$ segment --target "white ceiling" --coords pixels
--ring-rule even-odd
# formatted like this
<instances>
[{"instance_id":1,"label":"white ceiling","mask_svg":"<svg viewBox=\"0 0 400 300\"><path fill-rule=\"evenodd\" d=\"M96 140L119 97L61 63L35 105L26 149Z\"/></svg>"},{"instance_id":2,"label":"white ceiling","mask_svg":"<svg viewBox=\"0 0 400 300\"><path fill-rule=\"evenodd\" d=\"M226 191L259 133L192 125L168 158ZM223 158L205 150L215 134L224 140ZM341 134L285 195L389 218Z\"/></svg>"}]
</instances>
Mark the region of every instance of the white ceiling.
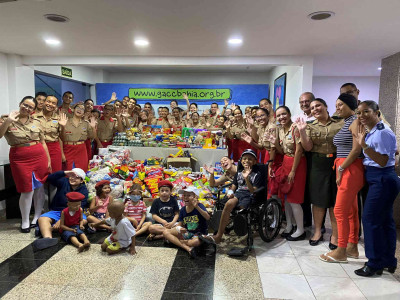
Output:
<instances>
[{"instance_id":1,"label":"white ceiling","mask_svg":"<svg viewBox=\"0 0 400 300\"><path fill-rule=\"evenodd\" d=\"M279 55L314 56L314 76L379 76L378 68L383 57L396 53L400 50L400 36L398 32L400 25L400 0L194 0L54 0L50 1L28 0L21 0L14 2L0 3L0 52L21 54L27 56L126 56L223 57L249 57ZM321 10L328 10L336 12L335 18L324 21L312 21L307 18L308 13ZM58 24L44 20L43 14L54 13L64 15L70 18L70 23ZM43 37L53 37L62 40L62 46L56 49L46 46ZM229 47L225 41L231 36L242 36L244 45L238 47ZM150 47L139 49L133 45L134 37L146 37L150 42Z\"/></svg>"}]
</instances>

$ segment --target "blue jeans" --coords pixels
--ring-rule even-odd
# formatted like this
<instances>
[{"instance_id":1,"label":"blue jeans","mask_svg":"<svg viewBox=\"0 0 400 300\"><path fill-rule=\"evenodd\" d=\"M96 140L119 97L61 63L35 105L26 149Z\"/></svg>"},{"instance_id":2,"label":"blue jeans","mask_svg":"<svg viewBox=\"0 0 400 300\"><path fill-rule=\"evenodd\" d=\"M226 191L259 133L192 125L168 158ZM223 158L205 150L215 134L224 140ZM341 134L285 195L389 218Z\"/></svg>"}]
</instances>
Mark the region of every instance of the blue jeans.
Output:
<instances>
[{"instance_id":1,"label":"blue jeans","mask_svg":"<svg viewBox=\"0 0 400 300\"><path fill-rule=\"evenodd\" d=\"M66 242L70 242L70 238L75 236L76 237L78 238L81 234L85 234L84 233L80 228L79 225L74 225L69 228L76 229L77 229L77 232L75 233L71 231L66 231L64 230L61 234L61 238Z\"/></svg>"},{"instance_id":2,"label":"blue jeans","mask_svg":"<svg viewBox=\"0 0 400 300\"><path fill-rule=\"evenodd\" d=\"M364 208L362 219L364 229L365 245L365 252L368 259L367 265L374 269L381 269L385 267L397 266L397 259L395 258L396 240L396 229L393 217L393 204L400 190L400 181L393 167L381 168L366 166L366 179L369 185L369 189Z\"/></svg>"}]
</instances>

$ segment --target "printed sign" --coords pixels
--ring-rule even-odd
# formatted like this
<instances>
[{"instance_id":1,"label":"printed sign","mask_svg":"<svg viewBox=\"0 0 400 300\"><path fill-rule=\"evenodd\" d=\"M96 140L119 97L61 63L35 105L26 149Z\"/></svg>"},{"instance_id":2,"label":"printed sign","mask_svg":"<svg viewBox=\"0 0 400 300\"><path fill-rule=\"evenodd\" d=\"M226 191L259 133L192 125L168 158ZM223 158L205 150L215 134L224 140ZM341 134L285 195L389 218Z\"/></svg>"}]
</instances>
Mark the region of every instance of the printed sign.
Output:
<instances>
[{"instance_id":1,"label":"printed sign","mask_svg":"<svg viewBox=\"0 0 400 300\"><path fill-rule=\"evenodd\" d=\"M183 99L183 93L186 93L189 99L196 100L204 100L213 99L218 100L231 99L232 93L230 89L209 89L197 88L185 89L157 88L129 88L129 97L137 99L161 99L159 100Z\"/></svg>"},{"instance_id":2,"label":"printed sign","mask_svg":"<svg viewBox=\"0 0 400 300\"><path fill-rule=\"evenodd\" d=\"M72 78L72 69L61 66L61 75L63 76Z\"/></svg>"}]
</instances>

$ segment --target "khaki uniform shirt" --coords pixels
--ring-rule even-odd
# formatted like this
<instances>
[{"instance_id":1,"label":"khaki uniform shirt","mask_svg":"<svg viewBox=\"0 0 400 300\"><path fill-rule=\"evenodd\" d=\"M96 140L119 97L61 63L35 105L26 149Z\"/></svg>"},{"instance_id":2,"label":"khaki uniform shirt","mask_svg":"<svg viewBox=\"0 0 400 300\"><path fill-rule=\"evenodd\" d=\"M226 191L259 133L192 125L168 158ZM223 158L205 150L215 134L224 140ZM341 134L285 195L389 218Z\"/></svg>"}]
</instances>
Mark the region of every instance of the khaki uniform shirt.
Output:
<instances>
[{"instance_id":1,"label":"khaki uniform shirt","mask_svg":"<svg viewBox=\"0 0 400 300\"><path fill-rule=\"evenodd\" d=\"M59 118L58 114L54 113L51 117L47 119L43 114L42 111L41 113L35 114L35 118L39 121L43 131L44 135L45 142L53 142L58 141L59 135L60 137L61 127L58 122Z\"/></svg>"},{"instance_id":2,"label":"khaki uniform shirt","mask_svg":"<svg viewBox=\"0 0 400 300\"><path fill-rule=\"evenodd\" d=\"M268 151L269 151L273 148L275 148L275 145L270 143L265 136L265 133L272 129L273 130L275 131L275 136L277 136L277 126L275 123L269 122L265 128L261 127L258 127L257 131L257 135L259 136L258 144L264 148Z\"/></svg>"},{"instance_id":3,"label":"khaki uniform shirt","mask_svg":"<svg viewBox=\"0 0 400 300\"><path fill-rule=\"evenodd\" d=\"M44 138L43 132L39 121L34 118L30 116L26 123L22 124L19 120L10 124L6 131L4 135L6 139L8 144L11 146L27 143L34 141L39 141ZM7 117L3 117L0 121L1 124Z\"/></svg>"},{"instance_id":4,"label":"khaki uniform shirt","mask_svg":"<svg viewBox=\"0 0 400 300\"><path fill-rule=\"evenodd\" d=\"M64 129L65 133L65 138L64 142L73 142L84 141L88 138L93 137L93 130L89 123L87 121L81 120L77 126L73 125L72 119L68 119L67 123Z\"/></svg>"},{"instance_id":5,"label":"khaki uniform shirt","mask_svg":"<svg viewBox=\"0 0 400 300\"><path fill-rule=\"evenodd\" d=\"M231 125L230 130L230 132L233 137L234 138L239 139L241 138L241 134L247 131L246 122L244 122L241 124L236 123L236 121Z\"/></svg>"},{"instance_id":6,"label":"khaki uniform shirt","mask_svg":"<svg viewBox=\"0 0 400 300\"><path fill-rule=\"evenodd\" d=\"M66 111L62 110L62 106L61 105L58 109L58 114L63 113L65 113L68 118L72 118L74 113L73 114L73 110L72 108L68 108L68 111Z\"/></svg>"},{"instance_id":7,"label":"khaki uniform shirt","mask_svg":"<svg viewBox=\"0 0 400 300\"><path fill-rule=\"evenodd\" d=\"M105 120L104 117L103 117L98 120L97 129L97 135L100 141L107 142L112 140L115 133L117 131L118 123L117 121L111 118L109 120Z\"/></svg>"},{"instance_id":8,"label":"khaki uniform shirt","mask_svg":"<svg viewBox=\"0 0 400 300\"><path fill-rule=\"evenodd\" d=\"M307 136L311 139L313 143L313 147L310 152L315 152L323 154L329 154L336 153L336 148L333 143L333 138L336 134L344 125L343 119L339 120L330 118L325 126L317 120L316 120L311 123L307 124L306 132Z\"/></svg>"},{"instance_id":9,"label":"khaki uniform shirt","mask_svg":"<svg viewBox=\"0 0 400 300\"><path fill-rule=\"evenodd\" d=\"M296 149L296 145L294 144L300 144L301 140L300 139L300 134L295 124L293 122L292 124L287 132L285 134L283 126L279 127L278 132L278 139L279 143L282 148L284 155L291 156L289 157L294 157Z\"/></svg>"},{"instance_id":10,"label":"khaki uniform shirt","mask_svg":"<svg viewBox=\"0 0 400 300\"><path fill-rule=\"evenodd\" d=\"M205 125L200 121L199 122L197 125L193 125L192 120L188 120L187 122L186 120L186 124L185 127L189 128L204 129L205 129Z\"/></svg>"},{"instance_id":11,"label":"khaki uniform shirt","mask_svg":"<svg viewBox=\"0 0 400 300\"><path fill-rule=\"evenodd\" d=\"M156 118L158 119L153 119L152 122L153 125L161 125L163 129L164 128L170 128L171 126L169 122L161 118Z\"/></svg>"},{"instance_id":12,"label":"khaki uniform shirt","mask_svg":"<svg viewBox=\"0 0 400 300\"><path fill-rule=\"evenodd\" d=\"M205 122L211 124L211 127L215 125L217 121L218 115L219 114L214 114L216 115L210 115L205 118Z\"/></svg>"},{"instance_id":13,"label":"khaki uniform shirt","mask_svg":"<svg viewBox=\"0 0 400 300\"><path fill-rule=\"evenodd\" d=\"M125 117L122 119L124 127L127 128L134 128L138 126L138 117L135 113L135 115L127 117Z\"/></svg>"}]
</instances>

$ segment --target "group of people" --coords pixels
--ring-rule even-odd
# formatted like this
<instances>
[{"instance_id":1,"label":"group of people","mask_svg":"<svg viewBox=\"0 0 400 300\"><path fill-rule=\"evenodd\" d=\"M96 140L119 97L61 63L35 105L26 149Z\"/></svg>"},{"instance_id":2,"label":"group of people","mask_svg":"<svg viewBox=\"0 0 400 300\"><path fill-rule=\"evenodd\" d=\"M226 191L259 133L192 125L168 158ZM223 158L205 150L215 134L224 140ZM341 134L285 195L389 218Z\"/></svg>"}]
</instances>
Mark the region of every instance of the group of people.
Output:
<instances>
[{"instance_id":1,"label":"group of people","mask_svg":"<svg viewBox=\"0 0 400 300\"><path fill-rule=\"evenodd\" d=\"M89 230L103 229L114 230L122 222L131 227L119 248L114 245L115 235L106 240L103 251L111 252L134 245L134 235L148 233L150 239L164 238L188 251L191 256L195 255L194 250L202 240L218 244L221 240L231 212L235 207L247 208L254 200L254 191L261 186L268 186L268 197L276 197L282 200L286 218L286 228L281 235L290 241L305 240L305 228L314 224L314 231L309 241L311 247L323 240L325 215L328 211L332 226L332 233L329 243L330 252L321 254L320 259L332 263L346 263L348 257L358 258L359 223L359 206L364 205L362 218L368 263L355 273L362 276L380 274L385 267L394 272L397 262L395 257L396 233L393 217L393 203L400 189L399 179L394 171L397 149L395 136L383 118L376 102L358 100L359 91L354 83L346 83L340 89L334 116L330 116L326 102L307 91L299 96L299 102L303 115L293 117L288 106L281 106L274 110L269 99L260 99L259 106L242 108L226 100L221 112L216 102L199 116L197 103L190 103L186 94L187 110L181 109L174 99L169 107L159 107L157 119L151 103L145 103L143 109L134 98L124 97L120 102L114 93L99 112L90 98L71 107L74 97L72 92L65 92L60 107L55 96L39 93L34 97L24 97L19 104L19 109L0 119L0 137L5 137L10 147L10 163L17 190L21 194L19 203L22 217L21 232L27 232L38 223L43 239L38 240L38 247L44 247L53 244L52 229L81 234L73 240L70 233L63 235L82 251L89 246L86 238L79 230L88 223ZM159 125L177 130L182 127L220 129L228 140L228 155L220 161L225 174L215 181L212 167L204 167L210 174L210 183L213 187L229 181L233 183L227 194L227 199L217 234L208 236L206 221L210 218L204 207L198 203L196 191L182 190L185 208L180 210L171 194L172 186L165 183L160 186L160 198L153 202L151 210L156 225L146 221L140 186L133 186L125 204L120 207L108 196L110 191L109 183L102 183L95 201L88 205L84 182L88 161L96 150L110 145L114 134L133 127L141 129L146 125ZM45 182L49 183L52 201L49 212L41 216L45 197L43 186ZM260 162L268 165L268 183L262 182L257 167ZM67 193L83 189L81 201ZM74 220L76 228L68 227L73 212L79 213ZM33 198L35 207L34 219L28 221ZM368 185L369 189L366 198L359 195ZM87 212L80 213L79 206Z\"/></svg>"}]
</instances>

